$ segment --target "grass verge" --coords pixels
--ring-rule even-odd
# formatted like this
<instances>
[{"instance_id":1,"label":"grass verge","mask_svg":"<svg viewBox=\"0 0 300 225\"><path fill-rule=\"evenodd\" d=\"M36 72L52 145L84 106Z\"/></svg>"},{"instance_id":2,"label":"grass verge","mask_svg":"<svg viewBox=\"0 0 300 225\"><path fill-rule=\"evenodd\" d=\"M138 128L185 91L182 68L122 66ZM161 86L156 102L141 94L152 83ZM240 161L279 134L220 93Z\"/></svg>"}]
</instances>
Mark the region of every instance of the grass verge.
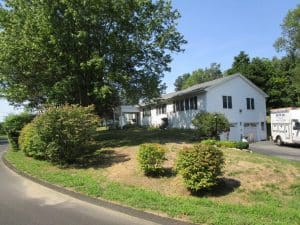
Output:
<instances>
[{"instance_id":1,"label":"grass verge","mask_svg":"<svg viewBox=\"0 0 300 225\"><path fill-rule=\"evenodd\" d=\"M94 197L98 197L109 200L140 209L161 212L165 213L169 216L189 220L195 223L216 224L276 224L285 225L300 224L300 213L299 215L300 201L299 182L292 185L292 186L284 192L289 197L285 199L279 198L272 191L277 187L272 187L263 191L258 190L250 193L250 198L254 200L249 204L245 204L221 202L206 197L182 196L171 196L165 195L160 192L138 187L131 185L125 185L121 183L109 180L105 175L105 170L98 168L87 168L83 169L77 168L61 168L54 166L47 162L35 160L27 157L21 152L17 152L9 151L5 157L11 163L19 170L23 171L33 176L51 183Z\"/></svg>"}]
</instances>

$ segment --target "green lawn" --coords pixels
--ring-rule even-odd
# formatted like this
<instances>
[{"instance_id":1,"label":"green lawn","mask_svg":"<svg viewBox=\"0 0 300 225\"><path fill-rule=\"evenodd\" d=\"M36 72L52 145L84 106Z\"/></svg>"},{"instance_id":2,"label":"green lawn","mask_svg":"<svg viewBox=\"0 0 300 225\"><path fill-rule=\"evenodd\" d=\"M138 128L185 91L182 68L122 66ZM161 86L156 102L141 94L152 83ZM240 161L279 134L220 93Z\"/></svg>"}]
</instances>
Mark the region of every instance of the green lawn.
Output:
<instances>
[{"instance_id":1,"label":"green lawn","mask_svg":"<svg viewBox=\"0 0 300 225\"><path fill-rule=\"evenodd\" d=\"M176 142L180 143L184 142L188 142L188 143L197 141L197 133L193 130L172 129L164 130L158 129L136 128L137 129L119 130L106 130L98 132L97 140L100 147L110 147L131 146L138 145L147 142L165 143L172 142Z\"/></svg>"},{"instance_id":2,"label":"green lawn","mask_svg":"<svg viewBox=\"0 0 300 225\"><path fill-rule=\"evenodd\" d=\"M21 152L8 151L6 157L16 168L41 179L91 196L109 200L140 209L163 212L172 217L189 220L195 223L220 224L300 224L300 182L299 178L300 170L300 164L244 152L235 150L224 150L226 157L227 165L225 175L232 180L237 180L241 182L241 186L227 192L220 187L218 191L196 196L189 195L167 194L146 186L126 184L108 177L110 169L115 166L122 166L122 163L106 164L101 164L102 157L83 168L76 166L65 168L54 166L47 162L35 160L27 157ZM195 137L192 131L185 131L175 130L167 131L155 130L136 129L124 131L100 131L98 137L98 145L106 149L114 149L123 153L136 150L136 145L146 142L159 142L171 146L181 146L181 142L188 143L194 141ZM175 178L162 177L164 178L153 178L153 182L166 183ZM103 150L100 149L94 156L100 155ZM142 175L138 173L136 175L143 179ZM278 178L278 183L271 181ZM170 185L170 189L175 188ZM265 181L269 178L270 182Z\"/></svg>"}]
</instances>

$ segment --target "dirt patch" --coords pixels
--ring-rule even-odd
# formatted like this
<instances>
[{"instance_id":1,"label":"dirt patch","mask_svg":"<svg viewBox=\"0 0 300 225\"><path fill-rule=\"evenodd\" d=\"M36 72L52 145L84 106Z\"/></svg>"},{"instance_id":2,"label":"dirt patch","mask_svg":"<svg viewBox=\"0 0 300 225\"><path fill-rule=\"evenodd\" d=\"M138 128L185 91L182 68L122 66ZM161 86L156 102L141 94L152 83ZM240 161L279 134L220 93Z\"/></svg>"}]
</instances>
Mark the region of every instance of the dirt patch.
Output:
<instances>
[{"instance_id":1,"label":"dirt patch","mask_svg":"<svg viewBox=\"0 0 300 225\"><path fill-rule=\"evenodd\" d=\"M299 169L296 168L287 164L282 164L273 160L263 159L250 153L229 149L224 149L224 153L226 158L226 164L224 170L224 179L227 179L224 188L232 188L228 192L219 194L213 193L210 197L220 201L232 202L245 204L248 203L246 196L249 192L266 188L266 186L271 185L278 187L278 190L284 190L294 183L299 175ZM109 179L129 185L143 187L169 195L177 195L190 196L191 194L184 185L182 178L178 175L156 178L144 176L138 167L136 156L138 148L137 146L114 148L115 156L121 155L124 156L129 160L117 161L105 169L105 174ZM179 150L186 146L190 146L189 144L167 143L165 146L167 150L166 156L167 160L164 165L167 168L173 168ZM230 182L238 183L239 184L232 187Z\"/></svg>"},{"instance_id":2,"label":"dirt patch","mask_svg":"<svg viewBox=\"0 0 300 225\"><path fill-rule=\"evenodd\" d=\"M115 151L121 154L127 155L130 160L123 162L114 164L110 167L106 169L106 174L109 179L117 181L125 184L139 186L151 189L169 195L173 194L184 195L189 195L189 193L184 186L180 177L179 176L163 177L154 178L152 177L147 177L143 175L138 166L136 157L138 148L137 146L133 147L126 147L115 149ZM177 152L177 144L165 144L168 150L166 156L167 160L164 165L165 168L171 168L173 167Z\"/></svg>"}]
</instances>

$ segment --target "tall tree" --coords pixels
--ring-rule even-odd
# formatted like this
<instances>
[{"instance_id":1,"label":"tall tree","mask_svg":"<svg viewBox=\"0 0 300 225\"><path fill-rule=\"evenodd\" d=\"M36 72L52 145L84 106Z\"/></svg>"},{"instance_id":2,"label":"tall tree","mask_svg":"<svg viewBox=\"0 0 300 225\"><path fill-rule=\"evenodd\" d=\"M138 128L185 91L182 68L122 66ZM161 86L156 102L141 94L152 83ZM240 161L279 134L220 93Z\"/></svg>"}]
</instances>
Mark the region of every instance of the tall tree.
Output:
<instances>
[{"instance_id":1,"label":"tall tree","mask_svg":"<svg viewBox=\"0 0 300 225\"><path fill-rule=\"evenodd\" d=\"M286 57L283 58L286 63L288 60L289 68L289 90L292 101L291 105L300 106L300 4L294 9L289 11L283 21L282 28L282 36L276 40L274 46L278 51L282 51L286 52Z\"/></svg>"},{"instance_id":2,"label":"tall tree","mask_svg":"<svg viewBox=\"0 0 300 225\"><path fill-rule=\"evenodd\" d=\"M248 54L247 54L243 51L241 51L238 55L234 57L234 60L232 66L229 70L226 71L226 74L231 75L235 73L240 73L244 75L248 74L248 70L250 62L250 58L249 58Z\"/></svg>"},{"instance_id":3,"label":"tall tree","mask_svg":"<svg viewBox=\"0 0 300 225\"><path fill-rule=\"evenodd\" d=\"M192 72L191 74L189 73L184 74L180 76L176 79L174 84L175 88L175 92L180 90L185 89L196 84L198 84L212 80L222 77L223 75L220 69L220 64L214 63L212 63L209 68L202 69L198 69Z\"/></svg>"},{"instance_id":4,"label":"tall tree","mask_svg":"<svg viewBox=\"0 0 300 225\"><path fill-rule=\"evenodd\" d=\"M290 81L291 77L290 69L291 65L289 61L285 60L285 58L280 59L276 58L271 59L273 60L267 60L264 62L268 65L265 68L265 73L261 74L261 76L268 74L264 85L262 82L260 87L268 94L267 103L267 108L276 108L292 106L293 104L293 99L290 89L291 85ZM259 73L256 75L259 76Z\"/></svg>"},{"instance_id":5,"label":"tall tree","mask_svg":"<svg viewBox=\"0 0 300 225\"><path fill-rule=\"evenodd\" d=\"M164 87L161 81L164 72L169 70L171 59L170 53L182 51L181 45L185 43L183 36L176 30L177 20L180 16L177 10L173 10L170 1L132 0L58 0L54 1L26 0L7 0L4 7L0 7L0 77L1 93L11 102L15 104L27 103L31 107L36 107L46 103L78 103L82 105L95 104L99 114L103 113L117 104L118 96L124 96L128 101L135 102L140 98L150 98L158 96Z\"/></svg>"},{"instance_id":6,"label":"tall tree","mask_svg":"<svg viewBox=\"0 0 300 225\"><path fill-rule=\"evenodd\" d=\"M175 91L179 91L183 89L184 82L192 75L188 73L186 73L182 75L177 77L177 80L176 78L174 85L175 87Z\"/></svg>"},{"instance_id":7,"label":"tall tree","mask_svg":"<svg viewBox=\"0 0 300 225\"><path fill-rule=\"evenodd\" d=\"M281 24L282 32L282 36L275 41L274 47L279 51L286 51L287 55L288 55L295 59L300 57L300 4L294 9L289 11L285 18L284 18L282 26Z\"/></svg>"},{"instance_id":8,"label":"tall tree","mask_svg":"<svg viewBox=\"0 0 300 225\"><path fill-rule=\"evenodd\" d=\"M295 90L293 83L293 63L289 59L289 57L283 57L282 59L274 58L271 60L266 58L262 58L256 57L251 59L245 52L241 52L238 56L234 57L234 61L231 68L225 73L229 74L238 73L238 72L242 74L255 84L257 86L269 95L267 99L267 108L274 108L292 106L297 105L297 93Z\"/></svg>"}]
</instances>

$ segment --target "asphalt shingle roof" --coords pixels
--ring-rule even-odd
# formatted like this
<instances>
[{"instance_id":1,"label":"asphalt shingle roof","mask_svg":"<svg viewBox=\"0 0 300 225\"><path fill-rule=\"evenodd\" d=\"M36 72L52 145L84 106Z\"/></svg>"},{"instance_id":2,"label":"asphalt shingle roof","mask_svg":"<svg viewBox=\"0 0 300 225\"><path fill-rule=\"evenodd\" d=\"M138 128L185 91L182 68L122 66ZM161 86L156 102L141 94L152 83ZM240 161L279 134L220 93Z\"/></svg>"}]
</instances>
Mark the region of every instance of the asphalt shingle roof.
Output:
<instances>
[{"instance_id":1,"label":"asphalt shingle roof","mask_svg":"<svg viewBox=\"0 0 300 225\"><path fill-rule=\"evenodd\" d=\"M245 81L263 95L263 96L268 97L267 94L260 89L250 81L242 75L239 73L234 74L229 76L226 76L210 81L194 85L186 89L180 91L168 93L169 94L164 94L159 98L153 101L154 105L156 101L164 101L189 94L205 92L206 91L210 88L212 88L228 81L233 79L237 77L239 77ZM145 103L141 103L140 106L144 106L148 104Z\"/></svg>"},{"instance_id":2,"label":"asphalt shingle roof","mask_svg":"<svg viewBox=\"0 0 300 225\"><path fill-rule=\"evenodd\" d=\"M210 81L194 85L186 89L179 91L166 94L162 95L161 98L161 99L165 100L180 96L184 95L189 93L206 91L208 88L213 87L220 84L232 79L237 76L240 76L240 74L236 74L228 76L227 76Z\"/></svg>"}]
</instances>

